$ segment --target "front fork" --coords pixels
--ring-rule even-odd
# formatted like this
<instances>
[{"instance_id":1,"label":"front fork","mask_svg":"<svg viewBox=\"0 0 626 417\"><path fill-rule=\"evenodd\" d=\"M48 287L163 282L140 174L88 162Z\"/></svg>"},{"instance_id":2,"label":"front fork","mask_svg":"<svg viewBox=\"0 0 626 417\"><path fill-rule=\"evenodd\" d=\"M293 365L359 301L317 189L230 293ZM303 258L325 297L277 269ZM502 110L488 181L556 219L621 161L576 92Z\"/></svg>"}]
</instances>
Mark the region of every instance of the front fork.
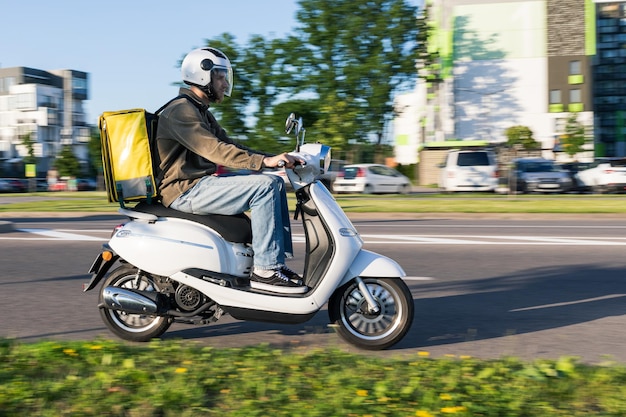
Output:
<instances>
[{"instance_id":1,"label":"front fork","mask_svg":"<svg viewBox=\"0 0 626 417\"><path fill-rule=\"evenodd\" d=\"M367 287L367 286L361 277L356 277L355 280L357 283L358 287L366 301L368 306L368 314L376 314L380 312L380 307L378 303L377 303Z\"/></svg>"}]
</instances>

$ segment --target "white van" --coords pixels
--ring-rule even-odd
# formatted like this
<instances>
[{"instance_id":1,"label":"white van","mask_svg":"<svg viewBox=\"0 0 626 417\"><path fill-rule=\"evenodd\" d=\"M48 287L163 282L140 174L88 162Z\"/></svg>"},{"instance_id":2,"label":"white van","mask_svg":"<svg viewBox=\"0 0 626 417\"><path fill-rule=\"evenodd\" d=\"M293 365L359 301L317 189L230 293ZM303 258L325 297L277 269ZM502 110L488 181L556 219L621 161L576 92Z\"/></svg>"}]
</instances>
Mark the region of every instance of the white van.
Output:
<instances>
[{"instance_id":1,"label":"white van","mask_svg":"<svg viewBox=\"0 0 626 417\"><path fill-rule=\"evenodd\" d=\"M446 192L469 191L494 192L497 187L498 183L498 169L495 155L492 151L484 150L452 150L447 154L445 162L441 166L439 187Z\"/></svg>"}]
</instances>

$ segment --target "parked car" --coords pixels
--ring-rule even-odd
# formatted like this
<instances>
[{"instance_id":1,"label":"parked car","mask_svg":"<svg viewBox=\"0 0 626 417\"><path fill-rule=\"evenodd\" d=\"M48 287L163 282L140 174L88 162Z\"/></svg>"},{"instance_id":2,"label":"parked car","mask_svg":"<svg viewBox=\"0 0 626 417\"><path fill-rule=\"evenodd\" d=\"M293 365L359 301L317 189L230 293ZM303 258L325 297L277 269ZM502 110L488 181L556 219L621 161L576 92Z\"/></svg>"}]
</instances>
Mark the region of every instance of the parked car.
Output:
<instances>
[{"instance_id":1,"label":"parked car","mask_svg":"<svg viewBox=\"0 0 626 417\"><path fill-rule=\"evenodd\" d=\"M87 178L80 178L76 180L76 189L79 191L92 191L96 190L97 186L96 180L95 179Z\"/></svg>"},{"instance_id":2,"label":"parked car","mask_svg":"<svg viewBox=\"0 0 626 417\"><path fill-rule=\"evenodd\" d=\"M561 193L570 191L572 188L572 181L568 172L562 169L555 161L542 158L520 158L513 161L513 167L511 173L514 177L516 191L524 193L541 192Z\"/></svg>"},{"instance_id":3,"label":"parked car","mask_svg":"<svg viewBox=\"0 0 626 417\"><path fill-rule=\"evenodd\" d=\"M592 163L588 162L566 162L564 163L560 163L559 166L566 171L567 171L572 181L572 191L583 192L589 189L577 178L577 173L590 167L591 167Z\"/></svg>"},{"instance_id":4,"label":"parked car","mask_svg":"<svg viewBox=\"0 0 626 417\"><path fill-rule=\"evenodd\" d=\"M332 186L334 193L408 193L411 189L411 184L409 178L392 168L378 164L353 164L349 165L345 165L342 170L338 172L337 176Z\"/></svg>"},{"instance_id":5,"label":"parked car","mask_svg":"<svg viewBox=\"0 0 626 417\"><path fill-rule=\"evenodd\" d=\"M36 190L39 191L48 191L48 180L45 178L37 178L36 181Z\"/></svg>"},{"instance_id":6,"label":"parked car","mask_svg":"<svg viewBox=\"0 0 626 417\"><path fill-rule=\"evenodd\" d=\"M583 187L597 193L618 192L626 192L626 158L603 158L597 160L588 168L577 172L576 177Z\"/></svg>"},{"instance_id":7,"label":"parked car","mask_svg":"<svg viewBox=\"0 0 626 417\"><path fill-rule=\"evenodd\" d=\"M9 183L12 189L13 190L9 192L24 192L28 191L28 183L26 179L12 178L6 178L5 180Z\"/></svg>"},{"instance_id":8,"label":"parked car","mask_svg":"<svg viewBox=\"0 0 626 417\"><path fill-rule=\"evenodd\" d=\"M53 183L48 185L48 191L67 191L68 189L68 185L67 181L63 180L57 180L57 181Z\"/></svg>"},{"instance_id":9,"label":"parked car","mask_svg":"<svg viewBox=\"0 0 626 417\"><path fill-rule=\"evenodd\" d=\"M7 179L1 178L0 179L0 192L6 193L13 192L13 188L12 186Z\"/></svg>"},{"instance_id":10,"label":"parked car","mask_svg":"<svg viewBox=\"0 0 626 417\"><path fill-rule=\"evenodd\" d=\"M450 150L446 156L445 162L440 166L441 170L440 174L439 187L446 192L469 191L473 191L494 192L498 184L498 168L495 154L487 150Z\"/></svg>"},{"instance_id":11,"label":"parked car","mask_svg":"<svg viewBox=\"0 0 626 417\"><path fill-rule=\"evenodd\" d=\"M318 178L330 191L333 191L333 184L338 174L343 168L346 164L346 161L343 160L331 159L329 169Z\"/></svg>"}]
</instances>

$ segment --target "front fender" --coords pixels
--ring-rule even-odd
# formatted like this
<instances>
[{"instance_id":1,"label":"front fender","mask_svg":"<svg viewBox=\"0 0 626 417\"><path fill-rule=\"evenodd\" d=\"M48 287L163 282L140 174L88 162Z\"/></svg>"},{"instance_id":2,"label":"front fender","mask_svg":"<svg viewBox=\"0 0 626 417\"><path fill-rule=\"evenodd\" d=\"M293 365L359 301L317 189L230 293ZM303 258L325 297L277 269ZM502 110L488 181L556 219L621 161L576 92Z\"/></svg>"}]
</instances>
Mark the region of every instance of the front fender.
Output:
<instances>
[{"instance_id":1,"label":"front fender","mask_svg":"<svg viewBox=\"0 0 626 417\"><path fill-rule=\"evenodd\" d=\"M402 267L395 261L385 256L366 250L361 250L356 257L343 279L342 284L346 283L355 277L377 277L382 278L386 277L390 278L407 276Z\"/></svg>"}]
</instances>

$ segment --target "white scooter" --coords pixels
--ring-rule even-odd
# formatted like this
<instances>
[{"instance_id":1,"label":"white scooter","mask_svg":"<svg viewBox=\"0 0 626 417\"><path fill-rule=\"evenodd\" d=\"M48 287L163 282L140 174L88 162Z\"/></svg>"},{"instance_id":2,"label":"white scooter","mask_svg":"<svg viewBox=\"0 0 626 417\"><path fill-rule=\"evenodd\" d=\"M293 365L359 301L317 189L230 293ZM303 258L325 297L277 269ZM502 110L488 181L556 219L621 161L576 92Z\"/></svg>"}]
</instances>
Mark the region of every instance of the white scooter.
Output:
<instances>
[{"instance_id":1,"label":"white scooter","mask_svg":"<svg viewBox=\"0 0 626 417\"><path fill-rule=\"evenodd\" d=\"M253 263L250 223L248 216L190 215L159 205L140 203L132 209L119 209L120 213L129 217L130 221L115 228L112 236L94 262L89 272L93 274L90 282L84 285L84 291L92 290L107 275L101 289L98 306L104 323L117 336L130 341L146 341L161 336L174 321L195 324L208 324L227 314L240 320L286 323L303 323L310 319L327 303L330 320L339 334L347 341L361 348L374 350L388 348L403 338L412 324L414 306L410 291L402 279L406 273L394 260L363 249L363 242L355 228L327 189L316 177L327 169L330 161L330 148L322 144L304 144L305 130L300 119L291 114L287 120L286 131L295 133L297 144L295 155L306 163L286 171L297 197L296 219L301 217L306 239L306 249L303 278L308 291L302 294L273 293L251 288L249 277ZM120 265L106 275L116 261Z\"/></svg>"}]
</instances>

